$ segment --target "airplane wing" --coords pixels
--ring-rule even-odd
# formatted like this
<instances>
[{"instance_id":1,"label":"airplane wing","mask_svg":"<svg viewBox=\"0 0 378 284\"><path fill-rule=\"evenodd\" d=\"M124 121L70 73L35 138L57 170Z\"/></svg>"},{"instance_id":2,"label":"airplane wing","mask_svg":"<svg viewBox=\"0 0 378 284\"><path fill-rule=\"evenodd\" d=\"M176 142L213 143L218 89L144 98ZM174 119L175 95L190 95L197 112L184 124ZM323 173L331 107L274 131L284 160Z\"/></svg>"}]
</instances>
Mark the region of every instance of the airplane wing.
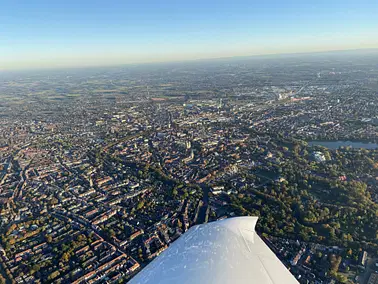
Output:
<instances>
[{"instance_id":1,"label":"airplane wing","mask_svg":"<svg viewBox=\"0 0 378 284\"><path fill-rule=\"evenodd\" d=\"M295 278L261 239L254 230L258 217L235 217L192 227L159 256L149 264L128 283L135 284L205 284L249 284L253 283L260 284L294 284L298 282Z\"/></svg>"}]
</instances>

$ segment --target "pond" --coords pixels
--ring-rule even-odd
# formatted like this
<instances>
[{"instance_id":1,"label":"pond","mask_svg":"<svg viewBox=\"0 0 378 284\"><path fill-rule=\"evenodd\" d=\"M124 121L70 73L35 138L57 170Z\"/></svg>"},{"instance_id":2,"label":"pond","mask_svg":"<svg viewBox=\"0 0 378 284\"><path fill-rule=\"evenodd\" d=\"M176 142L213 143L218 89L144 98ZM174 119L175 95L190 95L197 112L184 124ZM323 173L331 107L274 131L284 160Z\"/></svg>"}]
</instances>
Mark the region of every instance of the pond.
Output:
<instances>
[{"instance_id":1,"label":"pond","mask_svg":"<svg viewBox=\"0 0 378 284\"><path fill-rule=\"evenodd\" d=\"M375 149L377 149L378 148L378 144L374 143L366 142L353 141L355 142L349 141L309 141L308 144L310 146L322 146L331 149L337 149L341 147L347 147L349 146L353 148Z\"/></svg>"}]
</instances>

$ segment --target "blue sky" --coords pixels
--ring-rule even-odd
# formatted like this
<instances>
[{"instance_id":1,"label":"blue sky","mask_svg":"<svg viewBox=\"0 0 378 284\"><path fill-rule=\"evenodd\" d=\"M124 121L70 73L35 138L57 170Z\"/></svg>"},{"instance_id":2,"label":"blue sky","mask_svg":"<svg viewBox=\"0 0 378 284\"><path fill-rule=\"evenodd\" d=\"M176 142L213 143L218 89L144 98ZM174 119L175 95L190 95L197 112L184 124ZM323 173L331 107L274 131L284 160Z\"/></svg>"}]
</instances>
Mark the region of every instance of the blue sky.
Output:
<instances>
[{"instance_id":1,"label":"blue sky","mask_svg":"<svg viewBox=\"0 0 378 284\"><path fill-rule=\"evenodd\" d=\"M217 1L209 0L131 0L108 1L89 0L0 0L0 69L43 67L107 65L126 63L149 62L276 53L301 52L378 47L378 0L366 0L242 0Z\"/></svg>"}]
</instances>

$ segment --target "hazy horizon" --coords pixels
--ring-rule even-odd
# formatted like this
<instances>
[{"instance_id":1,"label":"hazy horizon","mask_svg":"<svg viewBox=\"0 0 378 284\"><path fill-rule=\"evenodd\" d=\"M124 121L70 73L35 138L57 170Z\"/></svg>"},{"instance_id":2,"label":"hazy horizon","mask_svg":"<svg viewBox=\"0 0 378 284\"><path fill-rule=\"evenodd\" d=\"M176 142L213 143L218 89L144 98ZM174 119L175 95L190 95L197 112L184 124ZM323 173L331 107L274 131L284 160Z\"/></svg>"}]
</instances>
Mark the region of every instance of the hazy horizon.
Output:
<instances>
[{"instance_id":1,"label":"hazy horizon","mask_svg":"<svg viewBox=\"0 0 378 284\"><path fill-rule=\"evenodd\" d=\"M41 67L35 66L27 68L20 68L0 69L1 73L13 72L44 71L50 71L85 69L108 68L129 67L170 64L187 64L199 62L216 62L222 60L230 61L246 59L247 60L256 59L254 60L263 59L272 60L276 59L303 58L309 58L313 56L324 56L351 55L363 56L365 55L378 54L378 48L367 48L363 49L355 49L335 50L331 50L308 52L279 53L256 54L252 55L239 55L235 56L213 57L202 58L165 61L154 61L127 63L110 64L81 66L49 66Z\"/></svg>"}]
</instances>

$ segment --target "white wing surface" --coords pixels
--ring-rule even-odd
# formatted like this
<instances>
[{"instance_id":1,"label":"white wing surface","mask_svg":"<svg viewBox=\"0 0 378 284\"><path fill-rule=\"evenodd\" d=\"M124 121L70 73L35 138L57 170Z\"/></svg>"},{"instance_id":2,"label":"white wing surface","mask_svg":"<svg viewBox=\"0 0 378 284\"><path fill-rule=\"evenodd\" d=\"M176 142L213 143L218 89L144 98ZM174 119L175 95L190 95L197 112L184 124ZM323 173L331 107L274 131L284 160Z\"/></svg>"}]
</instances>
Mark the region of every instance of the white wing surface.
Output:
<instances>
[{"instance_id":1,"label":"white wing surface","mask_svg":"<svg viewBox=\"0 0 378 284\"><path fill-rule=\"evenodd\" d=\"M135 284L195 284L199 283L210 284L274 284L294 284L298 282L276 256L254 231L258 217L236 217L192 227L159 256L148 265L128 283Z\"/></svg>"}]
</instances>

